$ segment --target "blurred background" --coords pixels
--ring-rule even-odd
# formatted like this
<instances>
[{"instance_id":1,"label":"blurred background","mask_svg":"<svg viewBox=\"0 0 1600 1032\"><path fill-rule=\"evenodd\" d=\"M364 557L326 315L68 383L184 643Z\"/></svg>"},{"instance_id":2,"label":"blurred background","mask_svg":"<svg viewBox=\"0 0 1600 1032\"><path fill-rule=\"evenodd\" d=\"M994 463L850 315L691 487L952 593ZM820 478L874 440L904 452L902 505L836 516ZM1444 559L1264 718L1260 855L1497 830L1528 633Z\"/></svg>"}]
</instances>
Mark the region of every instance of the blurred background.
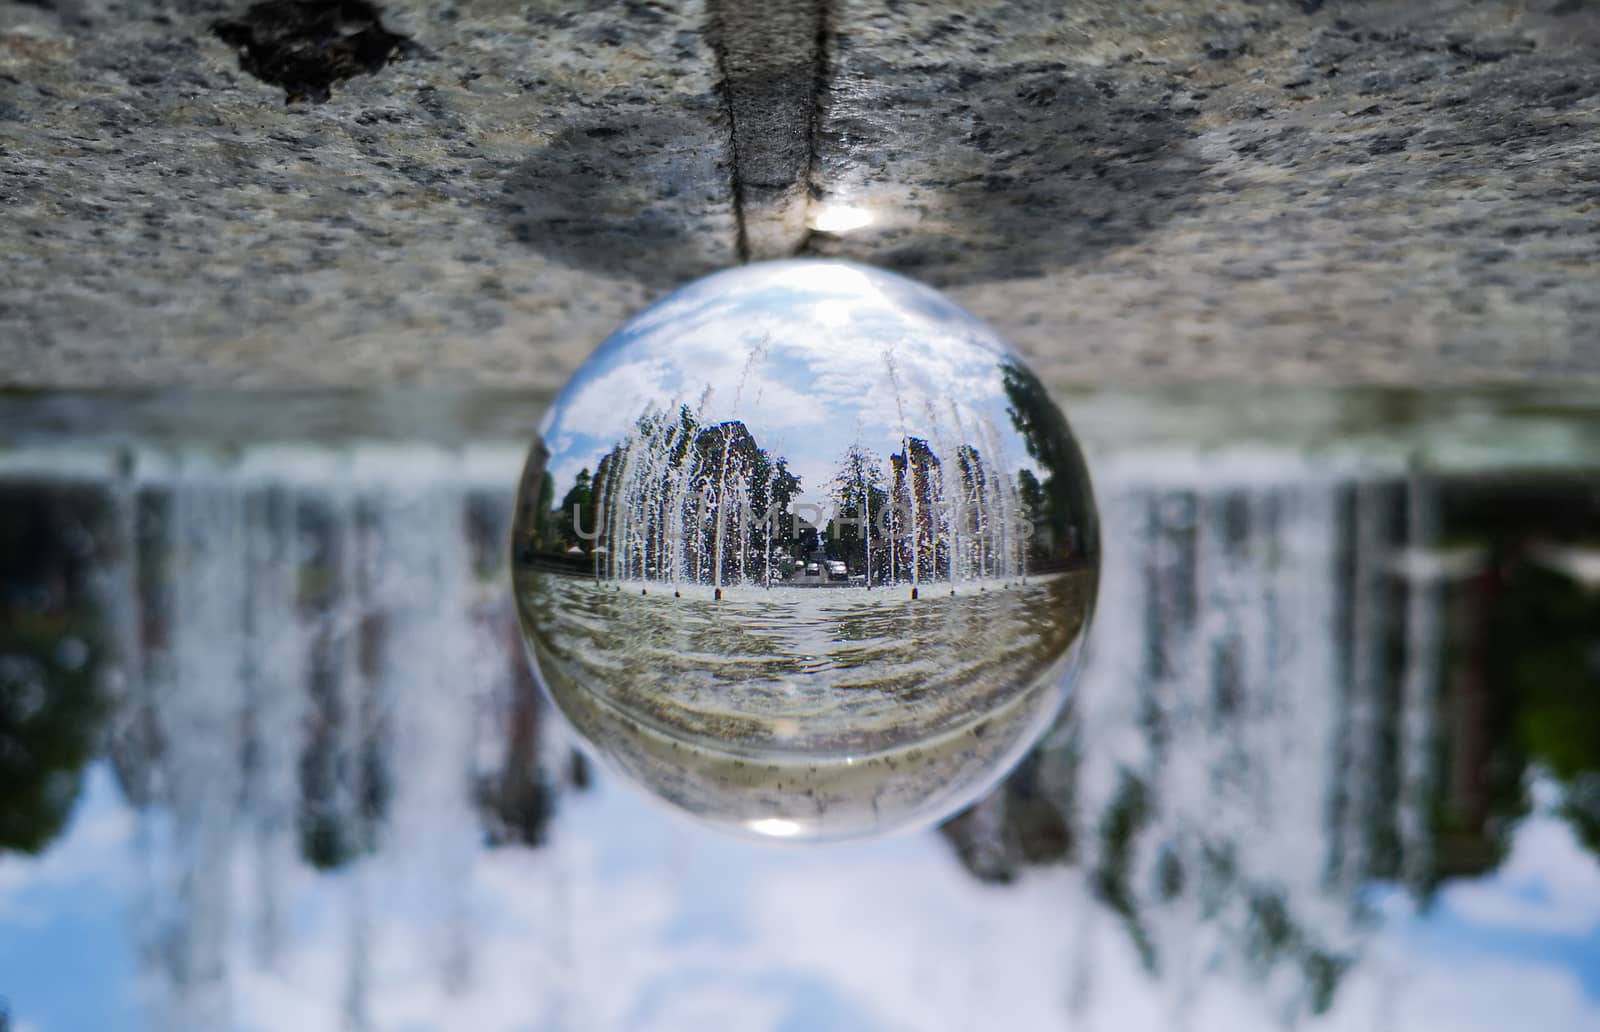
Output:
<instances>
[{"instance_id":1,"label":"blurred background","mask_svg":"<svg viewBox=\"0 0 1600 1032\"><path fill-rule=\"evenodd\" d=\"M435 392L10 396L0 408L0 906L0 988L12 1029L1322 1029L1600 1029L1600 432L1593 392L1230 392L1069 393L1065 404L1090 458L1105 530L1103 582L1086 672L1057 725L999 790L937 829L849 846L787 849L732 840L664 812L586 761L537 693L515 629L504 558L511 490L544 398Z\"/></svg>"},{"instance_id":2,"label":"blurred background","mask_svg":"<svg viewBox=\"0 0 1600 1032\"><path fill-rule=\"evenodd\" d=\"M0 1032L334 1029L607 1030L1600 1030L1600 233L1600 7L1590 0L1002 0L982 5L943 0L386 0L0 0ZM517 472L544 405L594 344L649 301L694 278L744 261L799 255L858 259L927 281L994 326L1060 396L1088 451L1104 524L1105 568L1087 670L1058 724L1000 790L935 831L823 850L761 849L705 832L649 805L579 756L528 677L507 592L504 547Z\"/></svg>"}]
</instances>

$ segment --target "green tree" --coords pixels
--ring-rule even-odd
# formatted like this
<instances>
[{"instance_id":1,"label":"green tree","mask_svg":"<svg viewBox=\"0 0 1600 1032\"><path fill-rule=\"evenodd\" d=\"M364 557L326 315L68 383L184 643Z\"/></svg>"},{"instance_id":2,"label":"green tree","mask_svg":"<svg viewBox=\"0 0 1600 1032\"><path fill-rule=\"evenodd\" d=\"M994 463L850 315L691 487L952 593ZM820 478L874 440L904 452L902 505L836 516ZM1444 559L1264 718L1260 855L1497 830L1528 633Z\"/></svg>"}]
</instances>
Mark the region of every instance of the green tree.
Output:
<instances>
[{"instance_id":1,"label":"green tree","mask_svg":"<svg viewBox=\"0 0 1600 1032\"><path fill-rule=\"evenodd\" d=\"M94 753L106 707L100 683L103 622L88 590L88 576L95 556L101 501L80 491L23 486L0 492L0 849L39 854L62 831L79 795L84 767Z\"/></svg>"},{"instance_id":2,"label":"green tree","mask_svg":"<svg viewBox=\"0 0 1600 1032\"><path fill-rule=\"evenodd\" d=\"M847 449L830 486L839 528L834 536L841 554L852 570L866 575L870 582L877 579L883 564L878 555L888 542L879 540L874 523L883 519L889 502L889 495L883 484L882 461L876 454L857 443Z\"/></svg>"},{"instance_id":3,"label":"green tree","mask_svg":"<svg viewBox=\"0 0 1600 1032\"><path fill-rule=\"evenodd\" d=\"M583 522L582 531L592 536L595 530L593 508L594 502L592 478L588 469L584 468L576 475L573 486L564 495L555 516L555 522L562 549L577 547L587 548L592 542L581 538L579 532L579 521Z\"/></svg>"},{"instance_id":4,"label":"green tree","mask_svg":"<svg viewBox=\"0 0 1600 1032\"><path fill-rule=\"evenodd\" d=\"M1079 551L1092 555L1098 550L1098 531L1087 470L1065 418L1038 379L1028 369L1008 360L1000 364L1003 386L1009 400L1008 412L1015 429L1023 437L1027 451L1045 475L1038 489L1043 502L1038 529L1045 532L1045 539L1060 544L1076 541Z\"/></svg>"},{"instance_id":5,"label":"green tree","mask_svg":"<svg viewBox=\"0 0 1600 1032\"><path fill-rule=\"evenodd\" d=\"M1491 637L1497 644L1488 661L1513 718L1504 725L1511 740L1500 744L1502 758L1513 759L1517 770L1530 761L1544 768L1563 788L1562 813L1589 850L1600 857L1600 671L1600 594L1585 591L1574 579L1543 570L1524 567L1505 584L1490 617Z\"/></svg>"}]
</instances>

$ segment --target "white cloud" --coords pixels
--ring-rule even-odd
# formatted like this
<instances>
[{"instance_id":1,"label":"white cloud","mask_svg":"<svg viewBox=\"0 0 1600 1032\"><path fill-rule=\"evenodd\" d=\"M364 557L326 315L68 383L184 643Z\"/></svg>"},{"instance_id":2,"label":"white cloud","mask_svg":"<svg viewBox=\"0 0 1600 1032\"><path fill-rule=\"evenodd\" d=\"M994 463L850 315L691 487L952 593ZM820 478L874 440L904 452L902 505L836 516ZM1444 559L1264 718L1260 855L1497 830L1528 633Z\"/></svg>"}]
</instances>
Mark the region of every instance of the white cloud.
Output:
<instances>
[{"instance_id":1,"label":"white cloud","mask_svg":"<svg viewBox=\"0 0 1600 1032\"><path fill-rule=\"evenodd\" d=\"M677 377L665 358L645 356L639 360L613 366L592 379L575 382L570 392L553 411L556 417L549 434L554 443L566 440L568 435L585 435L613 442L630 428L637 417L661 406L672 398Z\"/></svg>"},{"instance_id":2,"label":"white cloud","mask_svg":"<svg viewBox=\"0 0 1600 1032\"><path fill-rule=\"evenodd\" d=\"M1491 876L1449 886L1440 895L1443 904L1469 922L1487 927L1570 937L1586 936L1600 928L1600 866L1576 839L1566 822L1547 816L1533 816L1524 821L1516 830L1511 852L1505 863Z\"/></svg>"},{"instance_id":3,"label":"white cloud","mask_svg":"<svg viewBox=\"0 0 1600 1032\"><path fill-rule=\"evenodd\" d=\"M0 924L34 927L51 920L51 914L23 900L24 895L53 890L68 890L88 883L115 891L127 883L127 869L121 858L132 836L133 817L121 804L117 790L105 765L96 765L88 771L82 799L65 834L40 858L0 853Z\"/></svg>"},{"instance_id":4,"label":"white cloud","mask_svg":"<svg viewBox=\"0 0 1600 1032\"><path fill-rule=\"evenodd\" d=\"M557 402L543 432L552 450L551 470L559 489L627 433L640 413L688 404L704 422L743 419L763 446L787 457L813 502L822 496L837 459L852 443L863 443L885 456L898 448L903 434L927 437L938 447L953 448L987 424L1008 452L1006 463L1029 461L1006 416L1006 401L996 366L1006 348L978 324L920 286L874 277L848 265L820 263L802 267L756 266L719 275L645 311L608 342Z\"/></svg>"},{"instance_id":5,"label":"white cloud","mask_svg":"<svg viewBox=\"0 0 1600 1032\"><path fill-rule=\"evenodd\" d=\"M1600 1004L1586 996L1574 972L1554 966L1491 956L1461 960L1403 954L1391 944L1379 948L1341 989L1335 1011L1319 1026L1334 1032L1369 1032L1376 1028L1423 1032L1505 1032L1512 1029L1534 1032L1595 1032L1600 1029Z\"/></svg>"}]
</instances>

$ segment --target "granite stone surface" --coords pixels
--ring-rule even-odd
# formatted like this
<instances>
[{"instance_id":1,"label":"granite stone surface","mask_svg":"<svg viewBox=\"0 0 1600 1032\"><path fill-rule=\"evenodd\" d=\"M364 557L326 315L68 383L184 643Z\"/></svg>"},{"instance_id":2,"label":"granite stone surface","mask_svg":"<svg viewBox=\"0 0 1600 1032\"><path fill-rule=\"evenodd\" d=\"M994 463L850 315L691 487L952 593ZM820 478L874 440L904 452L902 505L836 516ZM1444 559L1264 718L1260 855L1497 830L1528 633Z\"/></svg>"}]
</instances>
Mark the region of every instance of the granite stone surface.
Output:
<instances>
[{"instance_id":1,"label":"granite stone surface","mask_svg":"<svg viewBox=\"0 0 1600 1032\"><path fill-rule=\"evenodd\" d=\"M1056 377L1265 375L1276 379L1429 382L1600 374L1600 11L1596 6L1433 2L996 5L977 17L958 6L900 8L843 0L819 146L822 195L883 213L875 228L812 243L812 251L877 260L949 287L974 312L999 324Z\"/></svg>"},{"instance_id":2,"label":"granite stone surface","mask_svg":"<svg viewBox=\"0 0 1600 1032\"><path fill-rule=\"evenodd\" d=\"M242 14L244 4L86 1L68 9L0 5L0 378L15 384L242 383L554 383L612 326L675 282L737 262L726 118L700 9L650 4L471 3L388 3L382 23L416 42L417 53L334 85L327 103L285 103L285 90L241 72L238 53L212 32L213 21Z\"/></svg>"},{"instance_id":3,"label":"granite stone surface","mask_svg":"<svg viewBox=\"0 0 1600 1032\"><path fill-rule=\"evenodd\" d=\"M1600 380L1600 4L1578 0L994 3L815 1L793 4L401 0L376 6L349 2L311 29L284 0L266 10L219 0L0 0L0 383L17 386L181 384L424 384L552 387L628 313L681 282L745 258L838 254L924 277L997 326L1055 383L1118 384L1247 378L1292 383L1461 383Z\"/></svg>"}]
</instances>

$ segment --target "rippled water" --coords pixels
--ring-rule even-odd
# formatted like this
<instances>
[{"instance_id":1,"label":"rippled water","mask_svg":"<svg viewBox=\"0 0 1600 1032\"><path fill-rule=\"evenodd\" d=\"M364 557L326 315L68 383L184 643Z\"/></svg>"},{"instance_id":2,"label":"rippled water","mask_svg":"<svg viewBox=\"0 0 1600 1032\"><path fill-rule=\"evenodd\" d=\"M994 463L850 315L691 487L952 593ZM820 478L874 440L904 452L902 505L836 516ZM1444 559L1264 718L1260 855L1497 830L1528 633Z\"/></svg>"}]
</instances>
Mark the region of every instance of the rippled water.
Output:
<instances>
[{"instance_id":1,"label":"rippled water","mask_svg":"<svg viewBox=\"0 0 1600 1032\"><path fill-rule=\"evenodd\" d=\"M935 735L956 731L986 709L1030 688L1066 649L1087 617L1089 574L1056 574L913 604L906 599L862 592L789 588L730 590L720 606L709 598L651 599L605 585L568 578L530 578L521 593L522 604L560 633L549 636L568 648L554 660L598 679L601 665L617 659L596 646L595 638L614 636L627 640L632 677L614 682L613 702L701 740L762 751L849 755L895 739L901 727ZM729 712L725 686L735 682L752 695L751 704ZM1075 619L1055 620L1057 611L1075 615Z\"/></svg>"},{"instance_id":2,"label":"rippled water","mask_svg":"<svg viewBox=\"0 0 1600 1032\"><path fill-rule=\"evenodd\" d=\"M843 837L943 813L993 784L1056 711L1092 600L1093 572L1037 576L1026 582L970 585L962 593L913 601L884 591L789 587L732 589L716 600L709 589L651 596L613 584L550 576L520 577L514 587L526 621L543 630L532 641L551 692L568 719L618 767L683 809L712 823L785 837Z\"/></svg>"},{"instance_id":3,"label":"rippled water","mask_svg":"<svg viewBox=\"0 0 1600 1032\"><path fill-rule=\"evenodd\" d=\"M536 401L431 402L433 415L374 417L322 399L215 401L49 398L0 404L0 701L0 996L13 1028L1107 1029L1600 1029L1600 572L1600 405L1562 399L1084 397L1070 410L1092 462L1105 535L1100 599L1079 688L1061 719L1004 784L935 832L796 852L716 836L646 803L577 756L526 672L504 567L512 491ZM803 654L835 657L800 672L846 678L851 650L889 647L904 609L862 614L819 594L793 601L835 621ZM569 600L625 619L654 598L615 593Z\"/></svg>"}]
</instances>

